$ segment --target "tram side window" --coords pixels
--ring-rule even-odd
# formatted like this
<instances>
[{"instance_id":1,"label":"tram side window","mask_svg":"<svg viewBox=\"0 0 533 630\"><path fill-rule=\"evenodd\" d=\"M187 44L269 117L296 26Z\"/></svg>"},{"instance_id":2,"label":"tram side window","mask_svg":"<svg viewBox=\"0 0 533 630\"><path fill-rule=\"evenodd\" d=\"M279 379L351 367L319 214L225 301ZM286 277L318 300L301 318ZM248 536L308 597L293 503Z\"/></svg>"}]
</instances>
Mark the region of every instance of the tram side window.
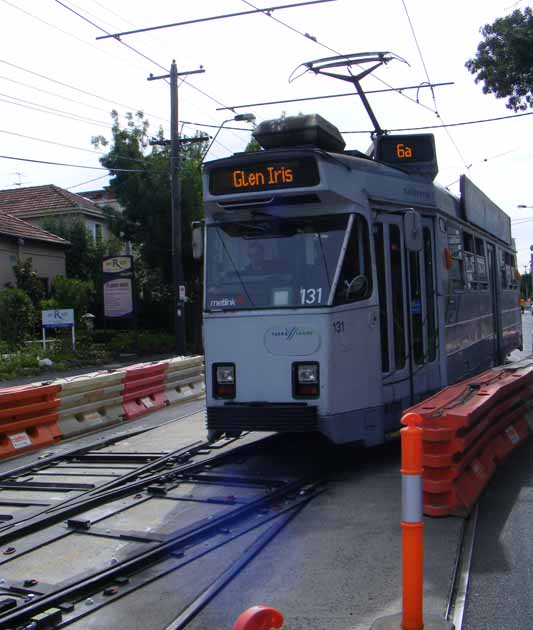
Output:
<instances>
[{"instance_id":1,"label":"tram side window","mask_svg":"<svg viewBox=\"0 0 533 630\"><path fill-rule=\"evenodd\" d=\"M448 247L451 257L451 266L448 272L451 293L455 290L464 288L463 271L463 245L460 228L448 223L447 237L448 235Z\"/></svg>"},{"instance_id":2,"label":"tram side window","mask_svg":"<svg viewBox=\"0 0 533 630\"><path fill-rule=\"evenodd\" d=\"M487 268L485 256L485 249L483 239L476 237L475 240L475 279L477 283L477 288L483 290L488 288L488 281Z\"/></svg>"},{"instance_id":3,"label":"tram side window","mask_svg":"<svg viewBox=\"0 0 533 630\"><path fill-rule=\"evenodd\" d=\"M507 252L500 250L500 260L501 276L502 288L507 289L514 289L518 288L518 284L516 268L516 261L515 256Z\"/></svg>"},{"instance_id":4,"label":"tram side window","mask_svg":"<svg viewBox=\"0 0 533 630\"><path fill-rule=\"evenodd\" d=\"M356 216L349 239L337 285L334 304L344 304L368 298L372 291L372 273L368 227L366 220L360 216Z\"/></svg>"},{"instance_id":5,"label":"tram side window","mask_svg":"<svg viewBox=\"0 0 533 630\"><path fill-rule=\"evenodd\" d=\"M467 232L463 232L464 260L465 283L465 287L469 289L475 289L477 286L475 282L476 265L474 239L473 235Z\"/></svg>"},{"instance_id":6,"label":"tram side window","mask_svg":"<svg viewBox=\"0 0 533 630\"><path fill-rule=\"evenodd\" d=\"M426 306L427 314L428 348L428 361L431 362L435 360L437 352L437 335L435 305L435 287L434 274L433 251L431 232L427 227L423 227L423 234L425 271Z\"/></svg>"}]
</instances>

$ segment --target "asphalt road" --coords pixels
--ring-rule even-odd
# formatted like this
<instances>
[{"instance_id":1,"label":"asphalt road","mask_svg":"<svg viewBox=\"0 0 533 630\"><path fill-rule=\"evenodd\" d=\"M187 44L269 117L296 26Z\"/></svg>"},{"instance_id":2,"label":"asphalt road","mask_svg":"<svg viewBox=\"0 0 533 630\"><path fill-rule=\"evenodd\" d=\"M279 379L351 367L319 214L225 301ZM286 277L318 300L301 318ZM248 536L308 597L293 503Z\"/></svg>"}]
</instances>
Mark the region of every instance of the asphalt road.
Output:
<instances>
[{"instance_id":1,"label":"asphalt road","mask_svg":"<svg viewBox=\"0 0 533 630\"><path fill-rule=\"evenodd\" d=\"M533 441L530 440L515 452L499 470L486 489L480 501L477 528L472 560L467 600L462 630L530 630L533 626L533 599L532 595L533 575ZM513 353L512 358L521 359L532 354L531 345L533 330L533 316L528 312L522 316L524 340L524 351Z\"/></svg>"}]
</instances>

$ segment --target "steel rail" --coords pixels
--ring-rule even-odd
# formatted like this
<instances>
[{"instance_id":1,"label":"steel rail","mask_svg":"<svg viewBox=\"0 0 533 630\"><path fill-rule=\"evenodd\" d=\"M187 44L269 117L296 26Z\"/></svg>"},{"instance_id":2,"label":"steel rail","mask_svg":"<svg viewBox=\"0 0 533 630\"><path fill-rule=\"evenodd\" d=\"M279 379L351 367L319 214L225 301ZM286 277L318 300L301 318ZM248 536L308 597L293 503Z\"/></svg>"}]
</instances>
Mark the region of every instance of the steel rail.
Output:
<instances>
[{"instance_id":1,"label":"steel rail","mask_svg":"<svg viewBox=\"0 0 533 630\"><path fill-rule=\"evenodd\" d=\"M221 526L226 525L260 509L269 504L274 503L319 481L307 478L294 480L264 496L259 497L224 514L204 519L198 523L168 536L164 541L150 549L136 554L117 563L111 567L98 570L86 577L76 578L69 584L59 588L54 592L50 592L37 599L33 599L14 610L9 611L1 620L2 625L10 623L26 622L34 615L71 600L84 591L97 588L121 575L131 573L158 562L161 558L176 550L194 542L199 537L209 536L214 532L220 532ZM254 443L232 451L233 456L244 448L251 446L257 447L259 443ZM199 468L207 463L205 461L195 466ZM261 439L260 444L265 444Z\"/></svg>"},{"instance_id":2,"label":"steel rail","mask_svg":"<svg viewBox=\"0 0 533 630\"><path fill-rule=\"evenodd\" d=\"M453 623L455 630L461 630L466 604L471 564L476 532L478 515L478 504L476 504L473 511L463 523L461 539L458 549L447 606L445 614L445 618Z\"/></svg>"},{"instance_id":3,"label":"steel rail","mask_svg":"<svg viewBox=\"0 0 533 630\"><path fill-rule=\"evenodd\" d=\"M161 481L162 476L167 478L187 473L201 468L207 464L212 464L228 458L237 452L241 454L256 447L258 443L264 444L273 440L278 436L274 435L243 445L226 452L219 453L211 457L207 457L200 462L179 465L174 468L168 468L163 471L140 480L133 481L126 485L96 494L87 494L75 498L67 504L40 514L33 520L16 524L9 530L0 534L0 545L4 544L65 519L79 512L91 509L109 501L114 500L126 495L138 492L151 484Z\"/></svg>"}]
</instances>

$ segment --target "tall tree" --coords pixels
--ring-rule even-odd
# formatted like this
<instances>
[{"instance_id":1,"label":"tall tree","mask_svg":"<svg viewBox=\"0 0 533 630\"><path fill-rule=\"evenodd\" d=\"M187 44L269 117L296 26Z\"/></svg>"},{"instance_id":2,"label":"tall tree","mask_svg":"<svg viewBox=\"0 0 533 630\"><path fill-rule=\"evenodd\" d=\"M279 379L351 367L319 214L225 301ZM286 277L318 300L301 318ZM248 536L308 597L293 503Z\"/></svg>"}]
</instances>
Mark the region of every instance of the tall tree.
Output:
<instances>
[{"instance_id":1,"label":"tall tree","mask_svg":"<svg viewBox=\"0 0 533 630\"><path fill-rule=\"evenodd\" d=\"M92 139L94 146L110 147L108 153L101 158L102 165L110 169L125 169L129 171L113 171L109 186L124 209L123 213L107 211L114 233L133 243L145 263L153 269L159 270L164 281L170 284L172 277L171 243L170 188L169 166L170 162L170 147L164 142L162 128L158 131L156 141L160 143L150 146L149 123L142 112L127 113L127 126L120 128L118 113L114 110L111 114L113 121L111 141L101 136ZM190 221L202 217L201 167L203 143L184 144L181 151L181 191L182 229L184 249L183 259L186 276L190 279L192 268L190 249Z\"/></svg>"},{"instance_id":2,"label":"tall tree","mask_svg":"<svg viewBox=\"0 0 533 630\"><path fill-rule=\"evenodd\" d=\"M522 11L517 9L508 16L496 19L492 24L486 24L480 31L484 39L478 46L476 56L466 62L466 67L475 76L475 83L483 82L483 92L493 94L498 98L508 98L506 107L516 112L533 106L533 12L529 6Z\"/></svg>"}]
</instances>

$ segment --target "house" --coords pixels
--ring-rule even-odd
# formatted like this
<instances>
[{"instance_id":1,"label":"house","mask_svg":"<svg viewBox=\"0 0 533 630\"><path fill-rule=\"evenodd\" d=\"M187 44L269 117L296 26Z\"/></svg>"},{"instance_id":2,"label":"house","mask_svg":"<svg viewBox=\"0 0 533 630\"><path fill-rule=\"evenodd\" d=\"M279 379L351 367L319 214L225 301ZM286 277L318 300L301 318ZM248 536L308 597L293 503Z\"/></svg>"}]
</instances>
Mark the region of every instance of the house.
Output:
<instances>
[{"instance_id":1,"label":"house","mask_svg":"<svg viewBox=\"0 0 533 630\"><path fill-rule=\"evenodd\" d=\"M0 213L6 213L37 226L41 226L49 219L69 221L81 220L96 240L106 241L111 236L102 207L90 199L51 184L42 186L24 187L4 190L0 190Z\"/></svg>"},{"instance_id":2,"label":"house","mask_svg":"<svg viewBox=\"0 0 533 630\"><path fill-rule=\"evenodd\" d=\"M70 243L64 239L10 214L0 212L0 289L10 285L15 286L16 280L13 270L15 264L28 258L32 258L32 267L42 281L47 291L56 276L65 274L65 252Z\"/></svg>"}]
</instances>

